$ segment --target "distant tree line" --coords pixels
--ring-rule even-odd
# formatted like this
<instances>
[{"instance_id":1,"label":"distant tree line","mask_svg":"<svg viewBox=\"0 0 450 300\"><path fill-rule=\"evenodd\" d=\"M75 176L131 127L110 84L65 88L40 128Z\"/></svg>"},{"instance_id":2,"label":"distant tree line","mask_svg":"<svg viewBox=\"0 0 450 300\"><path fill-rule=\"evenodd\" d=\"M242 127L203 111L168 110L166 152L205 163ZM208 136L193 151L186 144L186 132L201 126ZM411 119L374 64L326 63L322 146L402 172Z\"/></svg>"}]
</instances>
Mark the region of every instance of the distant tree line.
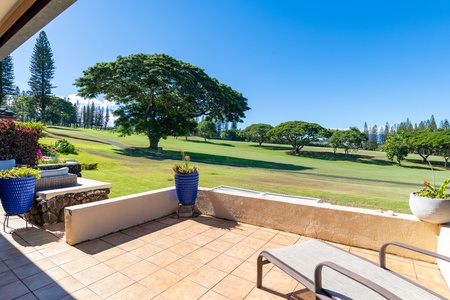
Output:
<instances>
[{"instance_id":1,"label":"distant tree line","mask_svg":"<svg viewBox=\"0 0 450 300\"><path fill-rule=\"evenodd\" d=\"M76 113L77 127L101 129L107 129L110 119L110 113L109 106L106 107L106 110L104 107L100 106L95 107L94 101L90 102L89 100L88 104L81 107L78 100L77 100L75 104Z\"/></svg>"},{"instance_id":2,"label":"distant tree line","mask_svg":"<svg viewBox=\"0 0 450 300\"><path fill-rule=\"evenodd\" d=\"M19 87L14 85L14 69L12 57L8 56L0 62L0 107L5 107L11 110L17 114L19 120L23 122L30 121L39 121L44 124L48 124L66 126L83 126L86 128L106 128L110 118L109 108L104 109L99 107L95 108L93 101L91 106L81 108L78 102L75 105L66 99L53 95L52 90L54 87L51 82L53 78L55 69L51 47L45 32L41 31L39 34L34 47L30 62L30 69L29 90L21 92Z\"/></svg>"},{"instance_id":3,"label":"distant tree line","mask_svg":"<svg viewBox=\"0 0 450 300\"><path fill-rule=\"evenodd\" d=\"M386 151L388 158L401 163L408 153L417 153L425 162L430 155L442 155L446 165L450 156L450 124L446 118L438 126L434 117L414 125L408 120L397 125L369 126L365 122L363 130L353 127L345 130L327 129L318 124L301 121L292 121L284 122L274 127L268 124L253 124L242 130L237 128L237 122L241 122L249 108L245 97L228 86L207 75L202 69L164 54L134 54L127 57L118 57L116 61L108 63L99 63L83 72L84 76L77 79L75 84L79 89L79 95L92 99L99 94L104 94L105 98L116 102L120 106L114 113L119 133L126 135L134 132L147 134L151 148L156 149L160 139L169 136L186 136L196 135L206 139L218 138L255 142L261 145L268 142L290 144L293 148L293 153L297 154L307 145L312 144L332 147L335 154L341 148L346 155L359 149L374 150L381 149ZM78 101L74 105L68 100L52 95L52 81L55 68L50 44L43 30L37 38L30 63L31 76L28 82L30 89L25 92L14 86L13 62L10 55L0 62L0 106L6 106L17 113L20 121L40 121L45 124L52 124L66 126L81 126L85 128L106 128L110 121L111 110L95 105L93 101L82 107Z\"/></svg>"},{"instance_id":4,"label":"distant tree line","mask_svg":"<svg viewBox=\"0 0 450 300\"><path fill-rule=\"evenodd\" d=\"M409 153L419 154L425 164L428 160L428 156L433 155L442 156L444 160L444 167L448 169L448 161L450 157L450 128L443 128L435 129L429 127L424 129L419 129L412 131L407 131L400 130L390 135L389 136L386 141L381 147L386 153L388 159L395 160L400 166L402 161L406 158Z\"/></svg>"}]
</instances>

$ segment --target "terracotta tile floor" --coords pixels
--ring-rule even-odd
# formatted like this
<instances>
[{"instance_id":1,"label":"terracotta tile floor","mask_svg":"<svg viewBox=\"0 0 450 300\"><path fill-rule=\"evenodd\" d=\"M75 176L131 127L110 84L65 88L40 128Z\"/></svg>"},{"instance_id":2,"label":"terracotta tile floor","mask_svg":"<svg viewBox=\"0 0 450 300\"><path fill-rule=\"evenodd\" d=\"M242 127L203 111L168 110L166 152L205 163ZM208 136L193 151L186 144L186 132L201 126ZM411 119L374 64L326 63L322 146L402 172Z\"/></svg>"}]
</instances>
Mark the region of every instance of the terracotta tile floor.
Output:
<instances>
[{"instance_id":1,"label":"terracotta tile floor","mask_svg":"<svg viewBox=\"0 0 450 300\"><path fill-rule=\"evenodd\" d=\"M270 264L264 266L263 290L256 288L256 259L260 251L306 241L308 238L294 234L203 216L187 219L178 219L170 216L72 247L66 244L63 239L64 231L61 225L48 227L47 230L35 227L26 229L24 221L16 217L11 219L10 226L16 229L12 234L0 233L0 299L205 299L313 299L312 295L294 280ZM436 265L390 255L387 266L444 296L450 297L450 292ZM341 245L337 246L376 262L378 252Z\"/></svg>"}]
</instances>

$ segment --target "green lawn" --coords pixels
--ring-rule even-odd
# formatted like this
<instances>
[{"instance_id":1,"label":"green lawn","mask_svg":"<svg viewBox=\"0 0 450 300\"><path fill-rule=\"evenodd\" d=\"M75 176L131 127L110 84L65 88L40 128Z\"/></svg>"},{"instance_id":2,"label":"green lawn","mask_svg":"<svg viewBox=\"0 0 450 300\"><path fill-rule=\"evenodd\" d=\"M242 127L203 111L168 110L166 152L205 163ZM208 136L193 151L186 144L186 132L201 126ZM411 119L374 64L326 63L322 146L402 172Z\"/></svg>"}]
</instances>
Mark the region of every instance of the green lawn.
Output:
<instances>
[{"instance_id":1,"label":"green lawn","mask_svg":"<svg viewBox=\"0 0 450 300\"><path fill-rule=\"evenodd\" d=\"M64 157L77 159L80 163L95 162L99 163L99 171L82 171L83 177L113 183L110 197L119 196L173 186L172 165L181 161L180 150L187 152L200 169L200 186L209 188L224 185L259 191L321 198L323 201L335 204L410 213L408 205L409 193L420 189L423 180L432 181L430 168L421 162L420 156L410 155L401 168L387 160L383 152L363 151L349 154L348 158L342 153L333 154L332 149L323 147L305 147L299 156L288 155L293 148L287 145L264 144L260 147L254 143L215 140L207 141L196 137L161 140L162 155L148 148L148 139L142 135L119 137L111 132L87 129L73 129L58 127L48 127L49 136L40 139L40 143L50 144L57 139L64 138L75 144L80 151L78 155L69 155ZM440 184L450 173L441 167L435 169L436 183ZM134 148L135 150L125 150L108 143L101 139L111 140ZM439 157L430 157L433 165L441 165L443 160Z\"/></svg>"}]
</instances>

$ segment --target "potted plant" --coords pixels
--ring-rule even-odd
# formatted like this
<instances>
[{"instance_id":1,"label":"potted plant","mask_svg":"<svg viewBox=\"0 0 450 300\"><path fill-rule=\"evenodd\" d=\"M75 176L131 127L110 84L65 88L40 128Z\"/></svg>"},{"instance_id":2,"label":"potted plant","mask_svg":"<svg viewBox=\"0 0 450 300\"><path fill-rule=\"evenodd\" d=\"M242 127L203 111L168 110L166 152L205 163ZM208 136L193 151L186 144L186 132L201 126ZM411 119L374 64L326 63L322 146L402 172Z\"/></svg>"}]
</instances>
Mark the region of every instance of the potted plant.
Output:
<instances>
[{"instance_id":1,"label":"potted plant","mask_svg":"<svg viewBox=\"0 0 450 300\"><path fill-rule=\"evenodd\" d=\"M190 156L186 155L183 151L181 151L183 164L177 164L173 166L174 176L176 189L176 193L179 201L181 205L194 205L197 197L198 189L199 175L197 166L193 167L189 166Z\"/></svg>"},{"instance_id":2,"label":"potted plant","mask_svg":"<svg viewBox=\"0 0 450 300\"><path fill-rule=\"evenodd\" d=\"M439 188L438 188L426 181L424 181L425 187L420 191L411 193L409 201L410 208L413 214L421 220L424 221L437 224L441 224L450 222L450 194L446 193L446 187L450 182L450 178L443 182Z\"/></svg>"},{"instance_id":3,"label":"potted plant","mask_svg":"<svg viewBox=\"0 0 450 300\"><path fill-rule=\"evenodd\" d=\"M13 215L22 214L28 211L30 208L35 195L35 180L40 178L40 174L38 170L27 167L15 167L8 170L2 170L0 173L0 197L3 208L8 215Z\"/></svg>"}]
</instances>

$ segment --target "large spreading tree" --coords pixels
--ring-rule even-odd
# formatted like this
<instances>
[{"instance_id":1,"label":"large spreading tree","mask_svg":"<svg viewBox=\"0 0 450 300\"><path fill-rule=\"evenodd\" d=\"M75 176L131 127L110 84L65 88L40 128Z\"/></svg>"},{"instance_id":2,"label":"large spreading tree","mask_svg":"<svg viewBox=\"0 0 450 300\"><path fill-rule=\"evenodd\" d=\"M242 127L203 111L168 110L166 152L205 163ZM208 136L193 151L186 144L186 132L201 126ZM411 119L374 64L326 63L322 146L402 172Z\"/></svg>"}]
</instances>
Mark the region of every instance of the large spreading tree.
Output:
<instances>
[{"instance_id":1,"label":"large spreading tree","mask_svg":"<svg viewBox=\"0 0 450 300\"><path fill-rule=\"evenodd\" d=\"M450 129L445 129L447 130L442 130L433 132L432 135L432 142L434 149L435 147L436 154L443 156L445 163L444 167L447 169L448 167L448 161L450 157Z\"/></svg>"},{"instance_id":2,"label":"large spreading tree","mask_svg":"<svg viewBox=\"0 0 450 300\"><path fill-rule=\"evenodd\" d=\"M433 142L433 136L432 131L428 130L416 130L418 131L408 132L406 135L408 142L410 152L415 153L422 157L424 163L426 163L428 157L434 153L435 149Z\"/></svg>"},{"instance_id":3,"label":"large spreading tree","mask_svg":"<svg viewBox=\"0 0 450 300\"><path fill-rule=\"evenodd\" d=\"M0 62L0 107L1 107L6 104L6 96L11 95L15 94L16 88L14 85L14 77L13 64L12 57L8 55L8 56L1 61Z\"/></svg>"},{"instance_id":4,"label":"large spreading tree","mask_svg":"<svg viewBox=\"0 0 450 300\"><path fill-rule=\"evenodd\" d=\"M258 143L260 147L264 141L265 142L271 139L267 136L267 132L273 128L274 127L269 124L257 123L259 124L253 124L247 127L243 130L243 134L251 141L259 142Z\"/></svg>"},{"instance_id":5,"label":"large spreading tree","mask_svg":"<svg viewBox=\"0 0 450 300\"><path fill-rule=\"evenodd\" d=\"M318 124L314 123L310 123L302 121L289 121L280 124L268 131L267 134L268 136L285 142L291 145L294 149L296 154L298 154L300 150L311 142L317 140L319 137L328 135L328 131L324 128Z\"/></svg>"},{"instance_id":6,"label":"large spreading tree","mask_svg":"<svg viewBox=\"0 0 450 300\"><path fill-rule=\"evenodd\" d=\"M75 85L79 88L78 95L90 98L103 94L105 99L115 101L120 107L113 113L118 117L115 122L121 135L127 135L133 133L145 133L148 137L151 149L157 149L160 139L169 136L182 136L193 131L196 125L195 117L206 116L211 119L233 122L241 121L245 116L244 112L248 110L247 99L240 93L208 76L202 69L164 54L134 54L126 57L119 56L116 61L98 63L84 71L84 76L77 79Z\"/></svg>"},{"instance_id":7,"label":"large spreading tree","mask_svg":"<svg viewBox=\"0 0 450 300\"><path fill-rule=\"evenodd\" d=\"M51 81L53 78L55 69L52 51L45 32L41 31L39 34L34 47L31 59L30 68L31 77L28 82L31 92L37 103L40 116L42 122L47 122L48 116L47 108L51 105L52 101L51 92L53 87Z\"/></svg>"}]
</instances>

